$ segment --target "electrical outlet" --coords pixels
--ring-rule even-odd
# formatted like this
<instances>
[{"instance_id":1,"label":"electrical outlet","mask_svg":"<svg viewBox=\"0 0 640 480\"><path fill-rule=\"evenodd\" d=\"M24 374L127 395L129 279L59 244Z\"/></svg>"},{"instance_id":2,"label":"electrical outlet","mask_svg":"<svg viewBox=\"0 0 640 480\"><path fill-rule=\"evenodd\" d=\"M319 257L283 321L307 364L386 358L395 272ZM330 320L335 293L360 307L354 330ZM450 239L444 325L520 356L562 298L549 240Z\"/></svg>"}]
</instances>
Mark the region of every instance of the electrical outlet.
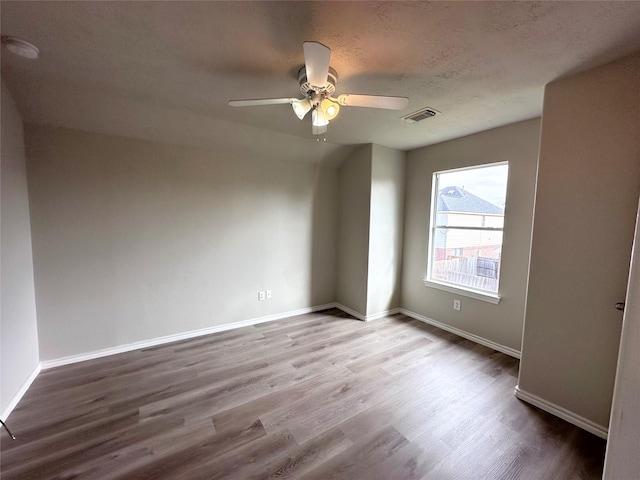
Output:
<instances>
[{"instance_id":1,"label":"electrical outlet","mask_svg":"<svg viewBox=\"0 0 640 480\"><path fill-rule=\"evenodd\" d=\"M266 290L266 299L271 299L272 295L272 291L270 290Z\"/></svg>"},{"instance_id":2,"label":"electrical outlet","mask_svg":"<svg viewBox=\"0 0 640 480\"><path fill-rule=\"evenodd\" d=\"M261 301L262 301L266 300L266 292L264 291L260 291L258 295L258 300Z\"/></svg>"},{"instance_id":3,"label":"electrical outlet","mask_svg":"<svg viewBox=\"0 0 640 480\"><path fill-rule=\"evenodd\" d=\"M453 303L453 309L457 311L460 311L461 309L461 304L460 300L455 299Z\"/></svg>"}]
</instances>

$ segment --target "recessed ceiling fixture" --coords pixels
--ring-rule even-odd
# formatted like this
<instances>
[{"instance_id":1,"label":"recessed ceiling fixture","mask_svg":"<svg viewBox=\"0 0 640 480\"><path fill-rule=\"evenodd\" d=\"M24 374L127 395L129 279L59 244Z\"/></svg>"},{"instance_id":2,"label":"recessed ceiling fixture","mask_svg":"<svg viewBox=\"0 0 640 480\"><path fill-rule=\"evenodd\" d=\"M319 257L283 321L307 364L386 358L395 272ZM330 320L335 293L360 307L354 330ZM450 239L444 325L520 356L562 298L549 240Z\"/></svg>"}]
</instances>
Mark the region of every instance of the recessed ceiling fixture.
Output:
<instances>
[{"instance_id":1,"label":"recessed ceiling fixture","mask_svg":"<svg viewBox=\"0 0 640 480\"><path fill-rule=\"evenodd\" d=\"M16 37L8 36L2 36L1 39L4 46L11 52L22 57L29 59L35 59L39 57L39 50L36 46L31 43Z\"/></svg>"}]
</instances>

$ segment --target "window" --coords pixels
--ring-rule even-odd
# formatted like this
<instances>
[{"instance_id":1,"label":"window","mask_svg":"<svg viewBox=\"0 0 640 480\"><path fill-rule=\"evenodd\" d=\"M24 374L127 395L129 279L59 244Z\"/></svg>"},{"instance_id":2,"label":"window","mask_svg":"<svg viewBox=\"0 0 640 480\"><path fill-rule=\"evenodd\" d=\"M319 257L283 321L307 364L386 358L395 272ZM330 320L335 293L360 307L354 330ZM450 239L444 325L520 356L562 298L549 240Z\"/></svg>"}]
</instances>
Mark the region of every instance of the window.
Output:
<instances>
[{"instance_id":1,"label":"window","mask_svg":"<svg viewBox=\"0 0 640 480\"><path fill-rule=\"evenodd\" d=\"M433 176L431 208L430 234L426 284L430 286L447 290L464 291L472 296L497 303L502 246L508 172L508 162L503 162L462 169L435 172Z\"/></svg>"}]
</instances>

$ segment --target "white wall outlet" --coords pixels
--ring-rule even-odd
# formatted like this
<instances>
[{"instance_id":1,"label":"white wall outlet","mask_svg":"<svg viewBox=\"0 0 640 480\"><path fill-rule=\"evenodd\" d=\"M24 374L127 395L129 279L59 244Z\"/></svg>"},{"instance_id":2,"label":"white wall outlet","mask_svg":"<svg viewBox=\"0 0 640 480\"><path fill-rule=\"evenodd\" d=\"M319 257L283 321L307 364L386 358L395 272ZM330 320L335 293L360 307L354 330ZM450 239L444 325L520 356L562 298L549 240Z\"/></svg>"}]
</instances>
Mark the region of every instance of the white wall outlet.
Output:
<instances>
[{"instance_id":1,"label":"white wall outlet","mask_svg":"<svg viewBox=\"0 0 640 480\"><path fill-rule=\"evenodd\" d=\"M258 300L261 301L262 301L266 300L266 292L264 291L260 291L258 295Z\"/></svg>"},{"instance_id":2,"label":"white wall outlet","mask_svg":"<svg viewBox=\"0 0 640 480\"><path fill-rule=\"evenodd\" d=\"M272 291L270 290L266 290L266 299L271 299L272 295Z\"/></svg>"},{"instance_id":3,"label":"white wall outlet","mask_svg":"<svg viewBox=\"0 0 640 480\"><path fill-rule=\"evenodd\" d=\"M461 309L461 301L456 299L455 299L453 303L453 309L457 311L460 311Z\"/></svg>"}]
</instances>

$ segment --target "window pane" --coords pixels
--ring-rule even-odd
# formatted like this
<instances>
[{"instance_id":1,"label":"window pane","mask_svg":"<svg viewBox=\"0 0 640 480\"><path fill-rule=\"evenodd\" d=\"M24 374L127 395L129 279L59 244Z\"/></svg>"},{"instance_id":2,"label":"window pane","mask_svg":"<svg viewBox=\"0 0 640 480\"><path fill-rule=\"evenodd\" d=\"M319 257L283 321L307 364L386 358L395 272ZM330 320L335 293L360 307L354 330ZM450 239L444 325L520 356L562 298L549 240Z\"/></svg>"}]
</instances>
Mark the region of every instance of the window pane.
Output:
<instances>
[{"instance_id":1,"label":"window pane","mask_svg":"<svg viewBox=\"0 0 640 480\"><path fill-rule=\"evenodd\" d=\"M463 230L439 228L435 230L433 256L431 274L431 280L442 281L476 289L497 292L502 240L502 231Z\"/></svg>"},{"instance_id":2,"label":"window pane","mask_svg":"<svg viewBox=\"0 0 640 480\"><path fill-rule=\"evenodd\" d=\"M431 225L431 248L429 262L429 279L466 288L497 293L498 289L501 256L508 171L508 164L495 164L468 169L434 173L434 189L433 194L438 196L431 201L436 208Z\"/></svg>"},{"instance_id":3,"label":"window pane","mask_svg":"<svg viewBox=\"0 0 640 480\"><path fill-rule=\"evenodd\" d=\"M436 173L436 186L438 193L436 205L436 224L442 226L482 226L502 228L505 202L508 171L508 165L503 164L477 168Z\"/></svg>"}]
</instances>

